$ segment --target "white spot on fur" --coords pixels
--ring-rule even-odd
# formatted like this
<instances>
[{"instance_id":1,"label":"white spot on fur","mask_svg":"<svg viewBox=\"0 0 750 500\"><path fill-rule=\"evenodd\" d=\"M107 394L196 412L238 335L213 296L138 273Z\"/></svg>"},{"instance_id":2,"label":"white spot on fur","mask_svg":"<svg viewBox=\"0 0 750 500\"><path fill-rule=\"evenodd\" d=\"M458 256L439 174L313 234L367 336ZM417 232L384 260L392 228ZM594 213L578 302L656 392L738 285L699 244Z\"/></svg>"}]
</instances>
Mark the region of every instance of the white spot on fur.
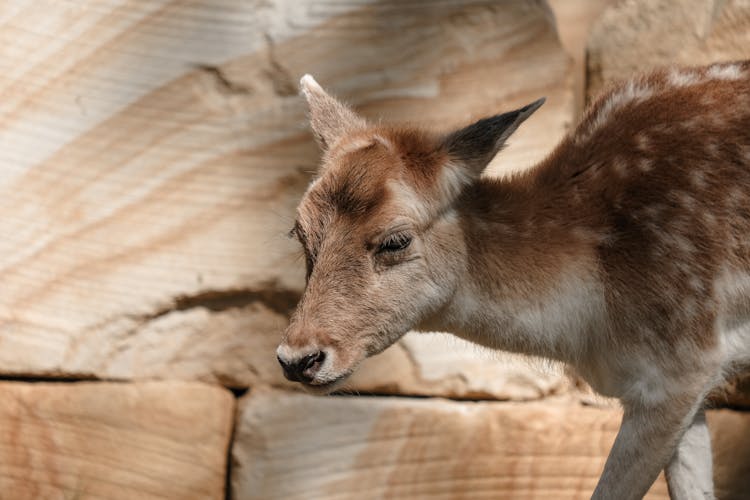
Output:
<instances>
[{"instance_id":1,"label":"white spot on fur","mask_svg":"<svg viewBox=\"0 0 750 500\"><path fill-rule=\"evenodd\" d=\"M659 203L647 206L642 210L648 217L654 220L658 218L661 212L665 207Z\"/></svg>"},{"instance_id":2,"label":"white spot on fur","mask_svg":"<svg viewBox=\"0 0 750 500\"><path fill-rule=\"evenodd\" d=\"M646 158L642 158L638 163L638 167L641 171L646 172L652 170L653 166L653 161L650 159Z\"/></svg>"},{"instance_id":3,"label":"white spot on fur","mask_svg":"<svg viewBox=\"0 0 750 500\"><path fill-rule=\"evenodd\" d=\"M719 152L719 145L714 141L709 141L705 146L707 154L713 157L717 156Z\"/></svg>"},{"instance_id":4,"label":"white spot on fur","mask_svg":"<svg viewBox=\"0 0 750 500\"><path fill-rule=\"evenodd\" d=\"M704 289L703 282L702 284L701 280L694 276L692 276L688 281L688 286L689 284L690 288L697 292L702 292Z\"/></svg>"},{"instance_id":5,"label":"white spot on fur","mask_svg":"<svg viewBox=\"0 0 750 500\"><path fill-rule=\"evenodd\" d=\"M623 177L627 176L628 170L628 166L625 160L621 157L618 156L613 159L612 164L615 172L619 177Z\"/></svg>"},{"instance_id":6,"label":"white spot on fur","mask_svg":"<svg viewBox=\"0 0 750 500\"><path fill-rule=\"evenodd\" d=\"M678 191L675 196L679 204L683 207L689 211L693 211L696 206L696 201L688 192Z\"/></svg>"},{"instance_id":7,"label":"white spot on fur","mask_svg":"<svg viewBox=\"0 0 750 500\"><path fill-rule=\"evenodd\" d=\"M668 76L668 82L672 85L676 87L683 87L693 85L699 83L700 79L700 75L694 71L676 69L671 70Z\"/></svg>"},{"instance_id":8,"label":"white spot on fur","mask_svg":"<svg viewBox=\"0 0 750 500\"><path fill-rule=\"evenodd\" d=\"M683 253L689 254L696 251L694 244L687 238L681 235L677 234L673 234L665 238L665 242L670 241L675 249Z\"/></svg>"},{"instance_id":9,"label":"white spot on fur","mask_svg":"<svg viewBox=\"0 0 750 500\"><path fill-rule=\"evenodd\" d=\"M700 169L695 169L690 171L689 175L691 183L694 186L701 189L706 187L706 182L704 173Z\"/></svg>"},{"instance_id":10,"label":"white spot on fur","mask_svg":"<svg viewBox=\"0 0 750 500\"><path fill-rule=\"evenodd\" d=\"M698 117L694 117L685 121L680 124L683 128L689 131L698 131L702 129L704 125L703 119Z\"/></svg>"},{"instance_id":11,"label":"white spot on fur","mask_svg":"<svg viewBox=\"0 0 750 500\"><path fill-rule=\"evenodd\" d=\"M641 132L636 135L635 138L636 146L639 150L644 151L648 151L651 146L651 142L649 138L646 134Z\"/></svg>"},{"instance_id":12,"label":"white spot on fur","mask_svg":"<svg viewBox=\"0 0 750 500\"><path fill-rule=\"evenodd\" d=\"M640 103L652 97L654 93L653 89L647 85L641 82L631 80L621 88L609 96L593 118L590 126L586 132L579 137L579 141L585 141L608 122L611 114L628 105Z\"/></svg>"},{"instance_id":13,"label":"white spot on fur","mask_svg":"<svg viewBox=\"0 0 750 500\"><path fill-rule=\"evenodd\" d=\"M701 308L695 299L692 295L684 299L681 304L681 312L683 317L687 319L694 318L701 312ZM691 276L688 280L689 286L692 279L693 281L696 278Z\"/></svg>"},{"instance_id":14,"label":"white spot on fur","mask_svg":"<svg viewBox=\"0 0 750 500\"><path fill-rule=\"evenodd\" d=\"M707 212L703 214L703 219L704 223L708 228L712 228L715 226L716 222L716 218L712 213L708 212Z\"/></svg>"},{"instance_id":15,"label":"white spot on fur","mask_svg":"<svg viewBox=\"0 0 750 500\"><path fill-rule=\"evenodd\" d=\"M675 271L675 275L680 275L684 278L688 278L693 276L693 265L683 260L678 260L673 262L670 268Z\"/></svg>"},{"instance_id":16,"label":"white spot on fur","mask_svg":"<svg viewBox=\"0 0 750 500\"><path fill-rule=\"evenodd\" d=\"M730 189L727 196L727 201L731 207L736 207L742 204L745 199L745 195L742 189L735 186Z\"/></svg>"},{"instance_id":17,"label":"white spot on fur","mask_svg":"<svg viewBox=\"0 0 750 500\"><path fill-rule=\"evenodd\" d=\"M707 71L707 76L712 79L729 80L737 80L743 77L741 69L738 65L731 64L733 65L715 65L710 67Z\"/></svg>"}]
</instances>

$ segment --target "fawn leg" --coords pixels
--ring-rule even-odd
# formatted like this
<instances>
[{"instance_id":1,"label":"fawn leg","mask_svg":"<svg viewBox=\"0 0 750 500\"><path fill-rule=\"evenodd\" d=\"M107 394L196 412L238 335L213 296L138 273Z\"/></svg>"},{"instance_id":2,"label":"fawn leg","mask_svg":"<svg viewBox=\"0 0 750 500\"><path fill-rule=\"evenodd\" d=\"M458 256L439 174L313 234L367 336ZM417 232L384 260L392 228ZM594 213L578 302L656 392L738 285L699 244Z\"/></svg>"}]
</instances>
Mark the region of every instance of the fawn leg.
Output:
<instances>
[{"instance_id":1,"label":"fawn leg","mask_svg":"<svg viewBox=\"0 0 750 500\"><path fill-rule=\"evenodd\" d=\"M639 500L643 497L674 453L677 444L699 408L703 398L686 398L671 398L658 405L626 405L621 426L605 465L604 470L592 497L596 500Z\"/></svg>"},{"instance_id":2,"label":"fawn leg","mask_svg":"<svg viewBox=\"0 0 750 500\"><path fill-rule=\"evenodd\" d=\"M688 428L682 436L672 457L665 470L670 496L674 500L714 500L712 469L712 456L709 432L706 423L704 410L701 408L696 414Z\"/></svg>"}]
</instances>

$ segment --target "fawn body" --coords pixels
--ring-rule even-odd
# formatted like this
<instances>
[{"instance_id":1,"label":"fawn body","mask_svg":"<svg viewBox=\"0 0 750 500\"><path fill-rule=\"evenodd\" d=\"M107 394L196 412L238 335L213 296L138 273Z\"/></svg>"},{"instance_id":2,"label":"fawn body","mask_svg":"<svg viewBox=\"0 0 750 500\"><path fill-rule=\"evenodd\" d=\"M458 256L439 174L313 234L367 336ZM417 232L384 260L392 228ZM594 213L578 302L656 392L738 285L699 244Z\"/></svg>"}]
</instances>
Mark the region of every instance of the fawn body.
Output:
<instances>
[{"instance_id":1,"label":"fawn body","mask_svg":"<svg viewBox=\"0 0 750 500\"><path fill-rule=\"evenodd\" d=\"M310 105L312 129L325 151L321 170L301 201L294 232L306 249L308 284L277 354L287 376L318 392L332 391L364 358L386 349L410 329L447 331L488 347L559 360L572 366L596 391L623 401L623 422L593 497L617 499L641 498L664 467L673 499L713 498L711 450L702 407L706 394L729 374L750 367L750 63L746 62L688 69L667 69L626 82L598 99L580 123L544 161L523 173L504 179L482 178L480 174L511 133L542 104L541 100L518 110L488 118L446 135L432 134L409 128L372 126L323 91L311 77L304 77L301 85Z\"/></svg>"}]
</instances>

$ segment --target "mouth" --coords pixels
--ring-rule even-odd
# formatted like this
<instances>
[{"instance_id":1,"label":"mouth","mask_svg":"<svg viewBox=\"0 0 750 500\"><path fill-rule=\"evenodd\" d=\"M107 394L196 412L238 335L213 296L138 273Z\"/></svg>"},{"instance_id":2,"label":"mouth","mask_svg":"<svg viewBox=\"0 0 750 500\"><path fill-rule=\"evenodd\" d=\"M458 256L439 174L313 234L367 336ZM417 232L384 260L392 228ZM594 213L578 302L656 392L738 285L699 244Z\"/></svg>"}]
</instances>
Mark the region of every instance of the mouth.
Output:
<instances>
[{"instance_id":1,"label":"mouth","mask_svg":"<svg viewBox=\"0 0 750 500\"><path fill-rule=\"evenodd\" d=\"M323 395L329 394L339 388L352 372L346 372L331 380L323 381L322 382L314 381L307 383L300 383L306 390L314 394Z\"/></svg>"}]
</instances>

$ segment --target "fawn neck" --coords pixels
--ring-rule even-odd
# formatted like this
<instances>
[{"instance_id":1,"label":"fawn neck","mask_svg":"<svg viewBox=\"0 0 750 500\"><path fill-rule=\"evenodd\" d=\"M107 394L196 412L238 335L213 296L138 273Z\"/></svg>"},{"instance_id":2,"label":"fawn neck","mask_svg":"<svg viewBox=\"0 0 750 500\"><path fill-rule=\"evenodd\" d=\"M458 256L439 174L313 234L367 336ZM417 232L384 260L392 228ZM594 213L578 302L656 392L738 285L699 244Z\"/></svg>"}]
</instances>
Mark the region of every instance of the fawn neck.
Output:
<instances>
[{"instance_id":1,"label":"fawn neck","mask_svg":"<svg viewBox=\"0 0 750 500\"><path fill-rule=\"evenodd\" d=\"M575 206L568 202L567 208L559 203L558 189L543 185L533 170L525 175L502 180L482 179L466 191L456 205L456 223L461 226L465 247L465 267L452 298L435 320L424 326L446 330L466 339L492 348L574 362L589 349L592 330L601 329L604 313L604 293L598 276L595 256L597 233L583 211L583 205Z\"/></svg>"}]
</instances>

